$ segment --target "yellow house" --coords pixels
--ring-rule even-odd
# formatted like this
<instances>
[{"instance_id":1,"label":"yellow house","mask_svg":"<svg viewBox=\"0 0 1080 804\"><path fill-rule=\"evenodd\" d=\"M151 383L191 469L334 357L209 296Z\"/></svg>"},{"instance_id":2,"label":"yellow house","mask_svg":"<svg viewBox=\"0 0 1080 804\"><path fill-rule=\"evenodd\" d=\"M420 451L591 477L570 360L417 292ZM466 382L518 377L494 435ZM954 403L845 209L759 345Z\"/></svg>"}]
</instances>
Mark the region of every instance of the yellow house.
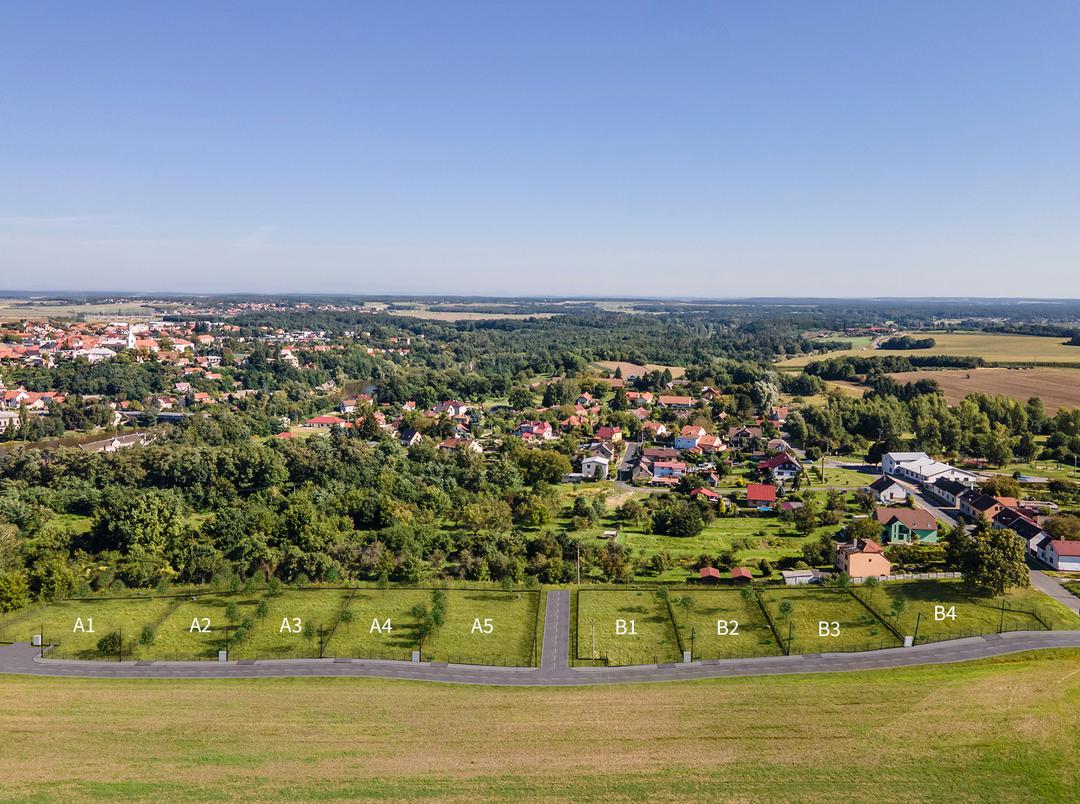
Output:
<instances>
[{"instance_id":1,"label":"yellow house","mask_svg":"<svg viewBox=\"0 0 1080 804\"><path fill-rule=\"evenodd\" d=\"M868 577L886 578L891 574L891 562L885 557L883 548L876 541L865 539L858 539L852 542L837 544L835 564L838 570L844 572L854 579L864 579Z\"/></svg>"}]
</instances>

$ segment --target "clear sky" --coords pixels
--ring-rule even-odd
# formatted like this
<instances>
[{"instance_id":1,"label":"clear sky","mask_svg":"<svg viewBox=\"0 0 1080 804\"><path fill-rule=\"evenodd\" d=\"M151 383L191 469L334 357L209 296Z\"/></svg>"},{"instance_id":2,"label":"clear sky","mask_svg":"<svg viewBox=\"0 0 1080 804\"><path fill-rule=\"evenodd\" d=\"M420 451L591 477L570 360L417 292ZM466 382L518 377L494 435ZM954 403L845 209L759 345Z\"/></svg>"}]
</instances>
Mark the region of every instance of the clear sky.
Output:
<instances>
[{"instance_id":1,"label":"clear sky","mask_svg":"<svg viewBox=\"0 0 1080 804\"><path fill-rule=\"evenodd\" d=\"M0 2L0 289L712 296L767 295L1080 296L1080 2L633 2L194 2Z\"/></svg>"}]
</instances>

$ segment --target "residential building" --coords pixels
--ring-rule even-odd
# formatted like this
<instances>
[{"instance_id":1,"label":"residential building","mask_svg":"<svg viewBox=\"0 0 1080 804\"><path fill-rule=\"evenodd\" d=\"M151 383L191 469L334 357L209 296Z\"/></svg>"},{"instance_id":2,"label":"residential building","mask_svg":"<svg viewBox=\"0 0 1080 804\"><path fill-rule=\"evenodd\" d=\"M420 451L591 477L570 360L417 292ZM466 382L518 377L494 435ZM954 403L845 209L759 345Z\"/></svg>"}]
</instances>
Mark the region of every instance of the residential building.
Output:
<instances>
[{"instance_id":1,"label":"residential building","mask_svg":"<svg viewBox=\"0 0 1080 804\"><path fill-rule=\"evenodd\" d=\"M877 502L885 504L890 504L903 502L907 499L908 493L906 489L894 480L886 475L882 475L866 488L867 493L873 495Z\"/></svg>"},{"instance_id":2,"label":"residential building","mask_svg":"<svg viewBox=\"0 0 1080 804\"><path fill-rule=\"evenodd\" d=\"M752 483L747 485L746 494L747 503L753 506L764 508L770 508L774 506L777 498L776 493L776 487L771 484L762 484Z\"/></svg>"},{"instance_id":3,"label":"residential building","mask_svg":"<svg viewBox=\"0 0 1080 804\"><path fill-rule=\"evenodd\" d=\"M794 479L801 471L801 466L796 457L783 453L761 461L757 465L758 472L768 474L775 481L782 481Z\"/></svg>"},{"instance_id":4,"label":"residential building","mask_svg":"<svg viewBox=\"0 0 1080 804\"><path fill-rule=\"evenodd\" d=\"M935 543L938 539L938 523L930 512L923 509L895 508L875 508L875 518L882 526L882 543L900 543L904 544L921 543Z\"/></svg>"},{"instance_id":5,"label":"residential building","mask_svg":"<svg viewBox=\"0 0 1080 804\"><path fill-rule=\"evenodd\" d=\"M706 435L705 427L689 425L682 428L681 433L674 439L674 447L679 450L686 450L694 448L698 443L700 439Z\"/></svg>"},{"instance_id":6,"label":"residential building","mask_svg":"<svg viewBox=\"0 0 1080 804\"><path fill-rule=\"evenodd\" d=\"M885 557L883 548L876 541L865 539L858 539L852 542L840 543L836 547L835 564L836 568L856 580L863 580L870 577L885 579L891 574L891 562Z\"/></svg>"},{"instance_id":7,"label":"residential building","mask_svg":"<svg viewBox=\"0 0 1080 804\"><path fill-rule=\"evenodd\" d=\"M603 480L608 477L609 469L609 459L604 457L596 456L590 456L583 459L581 465L581 473L585 478L593 480Z\"/></svg>"},{"instance_id":8,"label":"residential building","mask_svg":"<svg viewBox=\"0 0 1080 804\"><path fill-rule=\"evenodd\" d=\"M1080 541L1056 540L1046 537L1039 543L1037 554L1039 559L1058 571L1080 571Z\"/></svg>"}]
</instances>

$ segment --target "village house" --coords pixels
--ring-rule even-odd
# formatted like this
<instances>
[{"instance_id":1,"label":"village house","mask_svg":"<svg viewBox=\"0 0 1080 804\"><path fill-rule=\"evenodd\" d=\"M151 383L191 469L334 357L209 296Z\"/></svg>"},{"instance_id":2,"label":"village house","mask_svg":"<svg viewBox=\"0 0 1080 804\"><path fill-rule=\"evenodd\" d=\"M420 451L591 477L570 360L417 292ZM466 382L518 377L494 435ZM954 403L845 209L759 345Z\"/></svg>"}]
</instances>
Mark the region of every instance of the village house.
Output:
<instances>
[{"instance_id":1,"label":"village house","mask_svg":"<svg viewBox=\"0 0 1080 804\"><path fill-rule=\"evenodd\" d=\"M597 456L590 456L583 459L581 465L581 473L586 479L595 480L605 480L608 476L610 462L608 458Z\"/></svg>"},{"instance_id":2,"label":"village house","mask_svg":"<svg viewBox=\"0 0 1080 804\"><path fill-rule=\"evenodd\" d=\"M663 407L675 410L689 410L693 408L694 404L693 398L689 396L671 395L660 395L657 402Z\"/></svg>"},{"instance_id":3,"label":"village house","mask_svg":"<svg viewBox=\"0 0 1080 804\"><path fill-rule=\"evenodd\" d=\"M726 437L727 441L735 448L741 450L748 446L754 441L763 438L763 433L761 427L755 426L733 426L727 429Z\"/></svg>"},{"instance_id":4,"label":"village house","mask_svg":"<svg viewBox=\"0 0 1080 804\"><path fill-rule=\"evenodd\" d=\"M686 450L694 448L698 443L700 439L706 435L705 427L689 425L683 427L680 433L674 440L674 447L679 450Z\"/></svg>"},{"instance_id":5,"label":"village house","mask_svg":"<svg viewBox=\"0 0 1080 804\"><path fill-rule=\"evenodd\" d=\"M721 574L719 570L713 567L709 566L700 568L699 573L699 582L703 584L715 584L719 582L721 578Z\"/></svg>"},{"instance_id":6,"label":"village house","mask_svg":"<svg viewBox=\"0 0 1080 804\"><path fill-rule=\"evenodd\" d=\"M623 441L623 434L620 427L604 426L597 429L594 437L598 440L617 443Z\"/></svg>"},{"instance_id":7,"label":"village house","mask_svg":"<svg viewBox=\"0 0 1080 804\"><path fill-rule=\"evenodd\" d=\"M669 433L668 429L664 423L656 421L644 421L642 425L642 435L644 439L657 439L667 435Z\"/></svg>"},{"instance_id":8,"label":"village house","mask_svg":"<svg viewBox=\"0 0 1080 804\"><path fill-rule=\"evenodd\" d=\"M902 503L907 499L908 493L906 489L890 477L883 475L866 487L866 492L874 497L877 502L884 504Z\"/></svg>"},{"instance_id":9,"label":"village house","mask_svg":"<svg viewBox=\"0 0 1080 804\"><path fill-rule=\"evenodd\" d=\"M997 513L991 524L993 529L1006 529L1014 531L1027 542L1029 555L1037 555L1040 543L1049 536L1038 523L1015 508L1007 507Z\"/></svg>"},{"instance_id":10,"label":"village house","mask_svg":"<svg viewBox=\"0 0 1080 804\"><path fill-rule=\"evenodd\" d=\"M753 579L752 572L749 568L743 567L732 567L730 572L733 583L737 585L745 585L751 583Z\"/></svg>"},{"instance_id":11,"label":"village house","mask_svg":"<svg viewBox=\"0 0 1080 804\"><path fill-rule=\"evenodd\" d=\"M838 570L845 573L857 582L873 577L883 580L888 578L891 573L891 562L885 557L883 548L873 540L863 539L858 539L852 542L837 544L835 556L835 565Z\"/></svg>"},{"instance_id":12,"label":"village house","mask_svg":"<svg viewBox=\"0 0 1080 804\"><path fill-rule=\"evenodd\" d=\"M958 481L945 478L938 478L934 483L924 486L925 490L934 497L951 507L958 507L960 496L971 490L967 485Z\"/></svg>"},{"instance_id":13,"label":"village house","mask_svg":"<svg viewBox=\"0 0 1080 804\"><path fill-rule=\"evenodd\" d=\"M653 462L653 478L663 478L667 477L680 478L686 473L686 463L679 461L666 460Z\"/></svg>"},{"instance_id":14,"label":"village house","mask_svg":"<svg viewBox=\"0 0 1080 804\"><path fill-rule=\"evenodd\" d=\"M931 513L923 509L895 508L880 508L875 509L875 518L882 526L882 542L907 544L918 543L935 543L938 539L938 523Z\"/></svg>"},{"instance_id":15,"label":"village house","mask_svg":"<svg viewBox=\"0 0 1080 804\"><path fill-rule=\"evenodd\" d=\"M1002 501L984 493L973 490L969 490L958 497L958 507L961 514L969 519L976 520L983 518L991 521L1005 506Z\"/></svg>"},{"instance_id":16,"label":"village house","mask_svg":"<svg viewBox=\"0 0 1080 804\"><path fill-rule=\"evenodd\" d=\"M784 453L762 461L757 464L757 471L769 476L776 482L794 479L801 471L801 466L797 459L788 454Z\"/></svg>"},{"instance_id":17,"label":"village house","mask_svg":"<svg viewBox=\"0 0 1080 804\"><path fill-rule=\"evenodd\" d=\"M775 505L777 498L776 491L776 487L770 484L749 483L746 489L746 500L749 505L764 509L770 509Z\"/></svg>"},{"instance_id":18,"label":"village house","mask_svg":"<svg viewBox=\"0 0 1080 804\"><path fill-rule=\"evenodd\" d=\"M476 440L468 438L451 437L444 440L438 444L438 448L447 451L459 451L479 454L483 452L483 448Z\"/></svg>"},{"instance_id":19,"label":"village house","mask_svg":"<svg viewBox=\"0 0 1080 804\"><path fill-rule=\"evenodd\" d=\"M550 423L545 421L526 421L519 425L515 430L515 434L526 441L544 441L554 439L556 436Z\"/></svg>"},{"instance_id":20,"label":"village house","mask_svg":"<svg viewBox=\"0 0 1080 804\"><path fill-rule=\"evenodd\" d=\"M346 420L334 415L320 415L308 419L304 422L305 426L317 428L330 428L336 425L341 426L346 424Z\"/></svg>"},{"instance_id":21,"label":"village house","mask_svg":"<svg viewBox=\"0 0 1080 804\"><path fill-rule=\"evenodd\" d=\"M1037 555L1039 560L1050 566L1057 571L1080 571L1080 541L1057 540L1046 537L1038 544Z\"/></svg>"}]
</instances>

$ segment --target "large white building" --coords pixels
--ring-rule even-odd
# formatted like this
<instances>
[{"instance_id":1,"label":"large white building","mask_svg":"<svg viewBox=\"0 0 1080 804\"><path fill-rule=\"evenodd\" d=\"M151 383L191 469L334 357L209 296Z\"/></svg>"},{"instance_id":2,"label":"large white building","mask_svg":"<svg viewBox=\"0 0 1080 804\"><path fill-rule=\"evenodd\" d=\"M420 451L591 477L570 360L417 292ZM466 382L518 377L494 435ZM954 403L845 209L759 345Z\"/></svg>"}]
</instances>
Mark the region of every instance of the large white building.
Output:
<instances>
[{"instance_id":1,"label":"large white building","mask_svg":"<svg viewBox=\"0 0 1080 804\"><path fill-rule=\"evenodd\" d=\"M978 478L975 474L935 460L923 452L906 452L904 453L887 453L882 456L882 470L887 475L902 478L918 484L932 484L939 480L951 480L964 484L970 488L976 485Z\"/></svg>"}]
</instances>

